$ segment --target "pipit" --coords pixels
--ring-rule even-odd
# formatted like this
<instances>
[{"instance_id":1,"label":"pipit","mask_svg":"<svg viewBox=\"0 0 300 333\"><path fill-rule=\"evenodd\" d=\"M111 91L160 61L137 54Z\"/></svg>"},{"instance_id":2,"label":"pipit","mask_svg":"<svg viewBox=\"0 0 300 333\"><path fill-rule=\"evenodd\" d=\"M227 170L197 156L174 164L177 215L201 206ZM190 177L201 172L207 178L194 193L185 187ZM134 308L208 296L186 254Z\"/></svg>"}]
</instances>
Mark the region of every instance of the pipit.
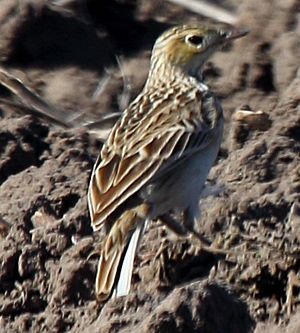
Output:
<instances>
[{"instance_id":1,"label":"pipit","mask_svg":"<svg viewBox=\"0 0 300 333\"><path fill-rule=\"evenodd\" d=\"M159 219L169 227L180 234L194 231L194 224L199 214L199 200L202 189L210 169L216 158L221 142L223 130L223 111L217 99L203 82L201 73L203 65L215 51L230 40L243 36L247 32L235 30L228 31L207 28L199 25L183 25L169 29L158 38L153 48L149 75L142 91L123 113L121 117L112 129L95 165L92 174L88 194L88 202L93 230L98 230L104 225L107 234L102 244L96 279L96 295L98 300L105 300L113 294L118 297L129 293L135 254L144 231L149 221ZM171 215L174 211L182 211L184 217L182 223L177 222Z\"/></svg>"}]
</instances>

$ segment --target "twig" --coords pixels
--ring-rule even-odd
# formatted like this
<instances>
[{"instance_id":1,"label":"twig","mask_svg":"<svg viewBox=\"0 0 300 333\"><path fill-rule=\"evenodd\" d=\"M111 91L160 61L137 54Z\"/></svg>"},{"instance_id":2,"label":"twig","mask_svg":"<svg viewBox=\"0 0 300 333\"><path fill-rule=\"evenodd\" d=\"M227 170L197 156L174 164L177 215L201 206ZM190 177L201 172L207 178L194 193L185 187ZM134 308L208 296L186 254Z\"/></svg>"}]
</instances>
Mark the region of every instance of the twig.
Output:
<instances>
[{"instance_id":1,"label":"twig","mask_svg":"<svg viewBox=\"0 0 300 333\"><path fill-rule=\"evenodd\" d=\"M218 6L210 4L209 3L204 1L190 0L167 0L174 3L175 3L192 11L196 13L213 19L218 21L227 23L233 25L234 25L238 22L237 16L222 8Z\"/></svg>"},{"instance_id":2,"label":"twig","mask_svg":"<svg viewBox=\"0 0 300 333\"><path fill-rule=\"evenodd\" d=\"M0 99L0 104L5 104L14 108L17 108L24 113L28 114L28 113L44 117L53 123L66 128L73 128L84 127L91 133L95 135L100 139L105 139L111 128L120 116L122 113L113 113L103 116L98 120L83 124L78 123L78 118L82 116L83 112L76 117L65 117L65 112L57 109L49 104L29 88L23 82L0 67L0 83L7 88L20 99L20 103L1 98ZM103 81L109 80L109 76L99 84L101 89L106 83Z\"/></svg>"},{"instance_id":3,"label":"twig","mask_svg":"<svg viewBox=\"0 0 300 333\"><path fill-rule=\"evenodd\" d=\"M121 110L123 110L127 108L128 106L131 94L131 89L132 87L128 76L125 74L124 69L123 61L123 57L119 56L117 56L116 59L122 76L123 84L123 90L121 96L120 96L118 101L120 111Z\"/></svg>"},{"instance_id":4,"label":"twig","mask_svg":"<svg viewBox=\"0 0 300 333\"><path fill-rule=\"evenodd\" d=\"M32 114L41 117L41 116L49 121L49 122L62 127L68 128L72 127L71 124L68 124L64 122L60 122L60 121L46 114L40 112L40 111L33 109L33 108L19 102L12 101L4 98L0 98L0 105L6 105L10 107L11 108L16 109L22 113L27 114Z\"/></svg>"},{"instance_id":5,"label":"twig","mask_svg":"<svg viewBox=\"0 0 300 333\"><path fill-rule=\"evenodd\" d=\"M107 129L111 128L120 117L122 113L120 112L116 112L112 113L105 115L100 119L96 121L92 121L85 124L83 126L91 130L99 128L99 124L100 124L102 129Z\"/></svg>"},{"instance_id":6,"label":"twig","mask_svg":"<svg viewBox=\"0 0 300 333\"><path fill-rule=\"evenodd\" d=\"M94 100L100 95L101 95L104 90L109 82L111 78L111 74L107 72L104 74L106 75L101 78L92 96L93 101Z\"/></svg>"},{"instance_id":7,"label":"twig","mask_svg":"<svg viewBox=\"0 0 300 333\"><path fill-rule=\"evenodd\" d=\"M121 112L116 112L104 116L100 119L96 121L89 122L83 125L90 133L94 134L97 138L101 140L105 140L108 136L109 132L114 125L116 121L120 118L121 114Z\"/></svg>"},{"instance_id":8,"label":"twig","mask_svg":"<svg viewBox=\"0 0 300 333\"><path fill-rule=\"evenodd\" d=\"M71 127L68 121L64 115L64 113L49 104L45 101L22 82L21 80L10 74L2 68L0 68L0 83L8 89L20 99L28 108L28 112L30 112L44 116L56 123L62 126L67 127Z\"/></svg>"}]
</instances>

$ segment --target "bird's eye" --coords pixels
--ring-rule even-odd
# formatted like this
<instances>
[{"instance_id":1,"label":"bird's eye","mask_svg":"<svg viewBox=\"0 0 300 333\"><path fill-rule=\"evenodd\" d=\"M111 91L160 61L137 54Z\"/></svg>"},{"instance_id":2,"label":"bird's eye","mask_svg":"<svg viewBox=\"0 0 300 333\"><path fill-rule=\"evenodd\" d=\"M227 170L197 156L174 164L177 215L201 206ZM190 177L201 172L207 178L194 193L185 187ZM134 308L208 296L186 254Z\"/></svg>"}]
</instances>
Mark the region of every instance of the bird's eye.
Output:
<instances>
[{"instance_id":1,"label":"bird's eye","mask_svg":"<svg viewBox=\"0 0 300 333\"><path fill-rule=\"evenodd\" d=\"M187 42L193 45L193 46L200 47L202 45L203 41L203 37L195 35L191 35L186 37L186 42Z\"/></svg>"}]
</instances>

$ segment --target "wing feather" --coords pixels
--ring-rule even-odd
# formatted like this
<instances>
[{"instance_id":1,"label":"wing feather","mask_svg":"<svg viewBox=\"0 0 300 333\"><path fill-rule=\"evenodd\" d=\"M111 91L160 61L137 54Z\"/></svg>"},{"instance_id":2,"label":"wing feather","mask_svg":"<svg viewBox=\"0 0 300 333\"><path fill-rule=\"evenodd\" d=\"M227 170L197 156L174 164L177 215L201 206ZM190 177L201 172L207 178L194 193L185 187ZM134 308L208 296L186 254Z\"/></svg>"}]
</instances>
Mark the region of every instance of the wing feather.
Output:
<instances>
[{"instance_id":1,"label":"wing feather","mask_svg":"<svg viewBox=\"0 0 300 333\"><path fill-rule=\"evenodd\" d=\"M94 173L95 175L95 181L100 193L105 193L112 185L114 181L116 172L118 166L119 160L119 158L116 154L105 166L100 168Z\"/></svg>"},{"instance_id":2,"label":"wing feather","mask_svg":"<svg viewBox=\"0 0 300 333\"><path fill-rule=\"evenodd\" d=\"M147 164L147 166L145 161L139 165L139 171L137 175L134 174L133 171L126 176L117 186L111 188L105 193L98 197L98 201L94 201L96 205L95 209L91 211L93 229L98 230L101 226L106 217L110 215L115 209L133 194L147 182L155 173L158 169L160 164L159 160L155 160L151 165ZM90 202L92 197L89 197ZM94 206L91 208L92 210Z\"/></svg>"},{"instance_id":3,"label":"wing feather","mask_svg":"<svg viewBox=\"0 0 300 333\"><path fill-rule=\"evenodd\" d=\"M199 91L192 92L190 90L185 93L184 110L178 110L178 102L166 94L161 103L149 103L140 98L140 102L133 102L113 129L101 152L101 160L93 170L89 190L88 199L93 228L96 230L100 228L106 218L131 196L141 189L149 180L170 171L176 165L196 151L203 148L212 140L215 131L203 118L201 112L201 95L199 98ZM141 108L145 108L145 104L149 108L141 113ZM137 119L132 120L135 114Z\"/></svg>"}]
</instances>

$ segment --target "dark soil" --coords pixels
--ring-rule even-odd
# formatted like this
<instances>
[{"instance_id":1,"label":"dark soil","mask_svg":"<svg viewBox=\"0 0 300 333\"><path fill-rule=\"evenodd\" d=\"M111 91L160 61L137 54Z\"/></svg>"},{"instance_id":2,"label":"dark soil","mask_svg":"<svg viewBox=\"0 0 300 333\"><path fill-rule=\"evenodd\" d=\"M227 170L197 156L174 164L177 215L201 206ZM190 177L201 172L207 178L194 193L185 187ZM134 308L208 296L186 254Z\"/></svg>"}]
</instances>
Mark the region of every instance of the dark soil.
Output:
<instances>
[{"instance_id":1,"label":"dark soil","mask_svg":"<svg viewBox=\"0 0 300 333\"><path fill-rule=\"evenodd\" d=\"M86 195L90 173L102 143L81 125L106 113L121 111L140 90L147 74L151 46L158 34L171 24L206 20L166 1L84 1L0 0L0 48L1 66L20 79L63 113L67 119L77 119L77 126L68 129L52 124L45 118L34 116L4 86L0 88L0 333L54 332L186 332L223 333L300 332L300 60L300 5L298 0L253 0L216 2L237 13L241 24L251 29L251 33L223 52L216 54L205 70L206 81L222 101L226 120L225 137L218 160L210 174L208 184L209 194L202 201L202 213L198 229L217 248L228 253L211 254L186 240L178 239L156 222L152 224L144 237L140 252L136 259L130 296L96 304L94 290L97 256L93 255L103 235L93 234L88 215ZM269 119L264 126L254 127L237 121L232 115L244 105L267 114ZM122 72L117 65L116 55L121 56ZM124 87L124 74L131 87Z\"/></svg>"}]
</instances>

